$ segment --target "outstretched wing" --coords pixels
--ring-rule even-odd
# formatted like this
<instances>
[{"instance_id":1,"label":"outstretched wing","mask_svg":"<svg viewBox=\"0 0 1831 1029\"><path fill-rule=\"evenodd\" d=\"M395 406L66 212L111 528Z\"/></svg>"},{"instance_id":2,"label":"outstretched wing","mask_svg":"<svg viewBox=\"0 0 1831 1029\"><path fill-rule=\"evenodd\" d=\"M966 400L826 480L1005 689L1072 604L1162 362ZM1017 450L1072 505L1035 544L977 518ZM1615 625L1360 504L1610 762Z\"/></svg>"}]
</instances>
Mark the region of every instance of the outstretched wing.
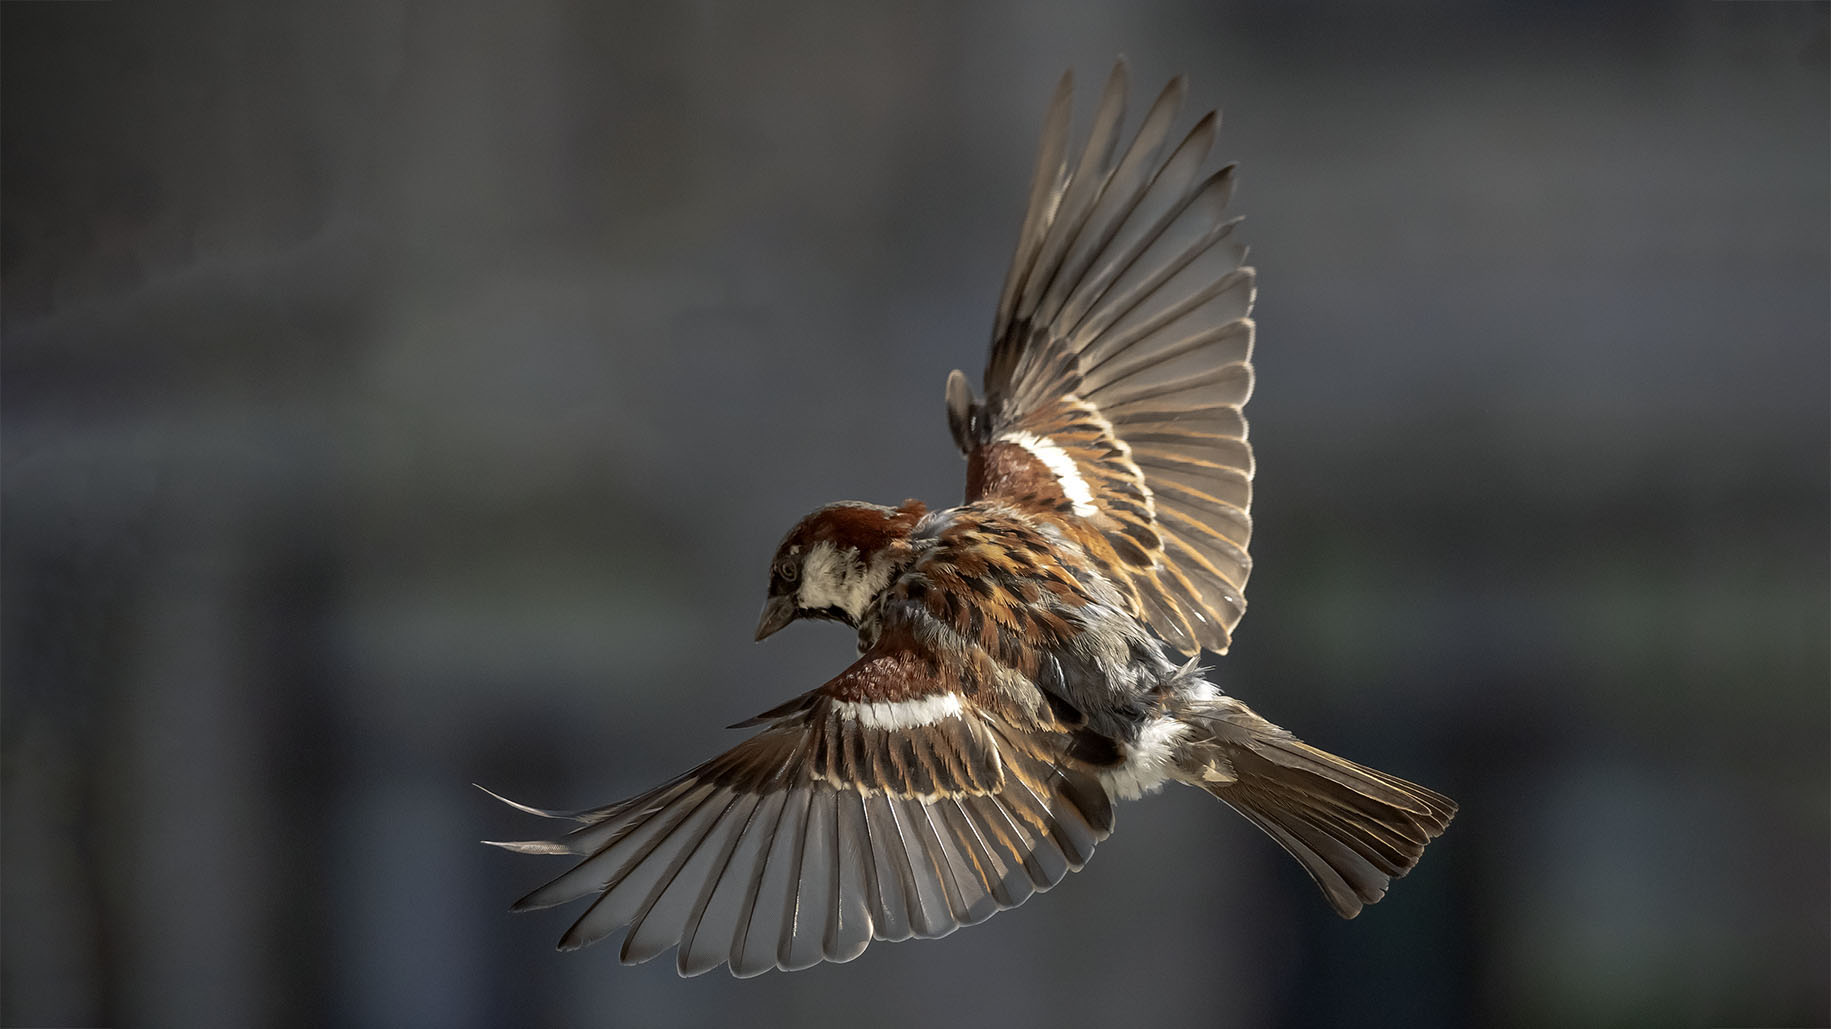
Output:
<instances>
[{"instance_id":1,"label":"outstretched wing","mask_svg":"<svg viewBox=\"0 0 1831 1029\"><path fill-rule=\"evenodd\" d=\"M646 961L677 945L679 973L694 976L726 963L740 977L856 958L872 939L934 938L1021 903L1081 867L1112 827L1110 800L1095 776L1066 762L1053 735L1019 727L973 703L932 653L907 640L876 647L833 681L761 717L768 727L739 746L664 785L618 804L563 817L515 804L524 811L585 823L559 840L497 844L515 851L583 856L577 865L516 903L515 910L537 909L596 896L559 943L562 949L582 947L628 926L620 957L627 963Z\"/></svg>"},{"instance_id":2,"label":"outstretched wing","mask_svg":"<svg viewBox=\"0 0 1831 1029\"><path fill-rule=\"evenodd\" d=\"M1025 221L997 313L982 402L974 399L963 373L955 371L947 384L950 427L969 460L967 500L998 499L1085 524L1110 546L1120 580L1131 583L1139 613L1180 652L1224 651L1245 608L1253 458L1242 409L1251 392L1255 279L1226 211L1234 180L1232 164L1204 177L1199 174L1216 132L1217 116L1210 112L1175 147L1166 148L1186 84L1178 77L1157 97L1129 146L1119 147L1127 80L1123 62L1112 72L1081 155L1069 165L1070 78L1064 77L1048 117Z\"/></svg>"}]
</instances>

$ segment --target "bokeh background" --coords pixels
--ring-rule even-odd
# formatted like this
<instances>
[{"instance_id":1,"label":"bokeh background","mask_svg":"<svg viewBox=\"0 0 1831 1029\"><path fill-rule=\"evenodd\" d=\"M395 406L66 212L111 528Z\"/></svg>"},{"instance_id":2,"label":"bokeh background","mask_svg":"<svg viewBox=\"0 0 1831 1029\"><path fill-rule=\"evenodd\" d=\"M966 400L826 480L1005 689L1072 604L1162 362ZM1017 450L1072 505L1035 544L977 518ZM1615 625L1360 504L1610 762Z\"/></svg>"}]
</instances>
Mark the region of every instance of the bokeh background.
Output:
<instances>
[{"instance_id":1,"label":"bokeh background","mask_svg":"<svg viewBox=\"0 0 1831 1029\"><path fill-rule=\"evenodd\" d=\"M1828 7L1821 3L1230 5L333 3L4 3L3 963L0 1025L94 1026L919 1025L1824 1026L1831 1018L1828 624ZM1045 898L941 942L875 946L853 964L741 982L550 948L571 916L504 911L557 865L476 845L543 829L471 788L473 781L543 807L588 807L651 785L734 741L722 727L822 681L851 658L849 634L820 624L750 643L772 546L800 514L832 498L956 500L963 474L941 416L946 371L978 368L1049 92L1064 67L1081 71L1083 102L1121 51L1142 94L1187 71L1194 103L1226 110L1218 156L1244 162L1237 200L1261 275L1257 576L1223 684L1314 742L1445 790L1464 810L1412 877L1355 923L1336 920L1296 865L1223 806L1185 789L1129 806L1093 864Z\"/></svg>"}]
</instances>

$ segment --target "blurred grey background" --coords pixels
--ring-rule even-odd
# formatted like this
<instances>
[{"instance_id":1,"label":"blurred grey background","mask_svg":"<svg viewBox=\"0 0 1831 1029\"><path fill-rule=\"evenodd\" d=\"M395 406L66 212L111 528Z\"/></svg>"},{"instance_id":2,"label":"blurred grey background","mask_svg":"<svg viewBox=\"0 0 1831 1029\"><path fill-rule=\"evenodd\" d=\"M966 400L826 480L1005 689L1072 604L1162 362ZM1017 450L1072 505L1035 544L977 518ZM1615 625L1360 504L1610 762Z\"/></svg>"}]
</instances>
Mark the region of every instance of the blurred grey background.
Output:
<instances>
[{"instance_id":1,"label":"blurred grey background","mask_svg":"<svg viewBox=\"0 0 1831 1029\"><path fill-rule=\"evenodd\" d=\"M1828 8L1824 3L1103 5L6 3L4 7L3 952L0 1024L82 1026L917 1025L1824 1026L1831 908L1828 640ZM563 866L476 845L543 830L469 784L553 808L601 804L665 778L736 740L720 727L819 683L851 659L849 634L820 624L750 644L772 546L800 514L832 498L957 500L963 475L941 415L946 371L978 368L1049 92L1064 67L1080 70L1083 102L1122 51L1142 94L1187 71L1194 104L1225 109L1219 157L1244 162L1236 203L1261 272L1257 576L1223 684L1314 742L1453 794L1464 811L1411 878L1355 923L1336 920L1296 864L1224 807L1186 789L1127 806L1095 862L1047 897L941 942L874 946L856 963L745 982L616 965L615 946L555 954L566 912L508 917L506 904Z\"/></svg>"}]
</instances>

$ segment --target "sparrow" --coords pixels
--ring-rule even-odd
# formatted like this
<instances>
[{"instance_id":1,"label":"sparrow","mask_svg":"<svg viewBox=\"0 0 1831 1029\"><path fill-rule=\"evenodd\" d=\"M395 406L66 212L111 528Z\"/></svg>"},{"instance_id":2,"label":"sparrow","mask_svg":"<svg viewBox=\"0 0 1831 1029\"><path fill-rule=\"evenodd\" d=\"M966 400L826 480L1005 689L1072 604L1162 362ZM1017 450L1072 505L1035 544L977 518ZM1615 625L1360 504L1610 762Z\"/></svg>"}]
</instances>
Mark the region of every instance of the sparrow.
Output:
<instances>
[{"instance_id":1,"label":"sparrow","mask_svg":"<svg viewBox=\"0 0 1831 1029\"><path fill-rule=\"evenodd\" d=\"M944 509L845 502L820 507L792 528L773 555L758 641L799 620L834 620L857 630L859 659L827 682L742 724L759 731L729 751L652 790L608 806L565 815L507 802L527 813L579 823L560 839L494 843L520 853L572 855L578 863L512 905L517 912L589 900L559 946L579 949L625 928L621 960L643 963L674 947L683 977L726 966L738 977L854 959L873 941L941 937L1048 890L1086 863L1114 825L1114 804L1177 782L1209 792L1260 828L1299 861L1338 914L1351 919L1412 868L1458 810L1444 795L1308 745L1212 684L1198 663L1202 651L1224 654L1245 608L1254 459L1242 410L1253 388L1255 276L1228 212L1236 166L1202 174L1219 122L1211 111L1177 140L1171 130L1188 88L1178 76L1155 98L1128 143L1120 138L1128 77L1122 61L1111 74L1078 154L1069 147L1072 76L1063 76L1049 111L1017 246L998 304L981 398L957 369L945 383L947 424L967 463L965 503Z\"/></svg>"}]
</instances>

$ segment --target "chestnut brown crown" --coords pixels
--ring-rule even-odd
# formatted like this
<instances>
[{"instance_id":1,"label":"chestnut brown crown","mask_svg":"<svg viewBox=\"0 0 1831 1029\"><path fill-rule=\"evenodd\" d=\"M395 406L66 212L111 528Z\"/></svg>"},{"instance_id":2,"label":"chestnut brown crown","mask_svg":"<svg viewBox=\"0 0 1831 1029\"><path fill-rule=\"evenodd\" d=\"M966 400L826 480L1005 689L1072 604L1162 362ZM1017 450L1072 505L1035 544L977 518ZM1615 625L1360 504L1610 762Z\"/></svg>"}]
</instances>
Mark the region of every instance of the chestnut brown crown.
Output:
<instances>
[{"instance_id":1,"label":"chestnut brown crown","mask_svg":"<svg viewBox=\"0 0 1831 1029\"><path fill-rule=\"evenodd\" d=\"M896 576L907 567L913 554L908 536L927 508L920 501L907 500L899 508L853 501L825 505L802 519L784 538L772 559L767 599L758 624L756 639L760 641L799 618L833 620L856 628Z\"/></svg>"}]
</instances>

